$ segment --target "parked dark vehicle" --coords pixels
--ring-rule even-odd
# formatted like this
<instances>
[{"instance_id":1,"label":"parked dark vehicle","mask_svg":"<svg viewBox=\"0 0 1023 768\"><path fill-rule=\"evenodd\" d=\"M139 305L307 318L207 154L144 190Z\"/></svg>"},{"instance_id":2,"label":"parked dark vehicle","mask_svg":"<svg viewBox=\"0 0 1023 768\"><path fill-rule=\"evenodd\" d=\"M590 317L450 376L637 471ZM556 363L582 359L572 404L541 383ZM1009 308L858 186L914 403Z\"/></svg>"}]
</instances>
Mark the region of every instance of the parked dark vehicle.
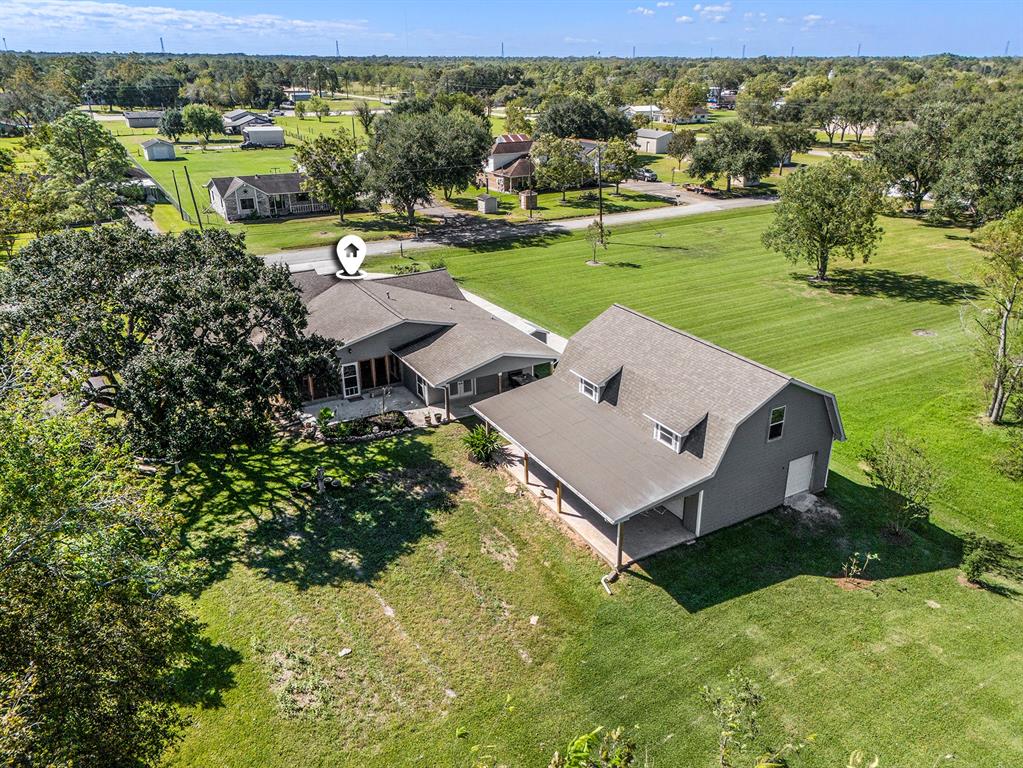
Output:
<instances>
[{"instance_id":1,"label":"parked dark vehicle","mask_svg":"<svg viewBox=\"0 0 1023 768\"><path fill-rule=\"evenodd\" d=\"M638 180L653 182L658 180L657 174L651 170L646 168L641 168L636 172L635 177Z\"/></svg>"}]
</instances>

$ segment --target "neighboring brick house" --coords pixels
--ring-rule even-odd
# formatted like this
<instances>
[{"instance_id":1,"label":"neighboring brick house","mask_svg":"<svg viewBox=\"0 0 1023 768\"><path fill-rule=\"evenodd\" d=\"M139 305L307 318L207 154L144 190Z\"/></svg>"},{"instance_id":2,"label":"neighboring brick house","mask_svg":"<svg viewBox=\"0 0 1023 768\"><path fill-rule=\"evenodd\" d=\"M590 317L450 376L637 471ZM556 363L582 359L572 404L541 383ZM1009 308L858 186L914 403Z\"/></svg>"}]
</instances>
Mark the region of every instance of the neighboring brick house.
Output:
<instances>
[{"instance_id":1,"label":"neighboring brick house","mask_svg":"<svg viewBox=\"0 0 1023 768\"><path fill-rule=\"evenodd\" d=\"M511 192L530 188L532 176L535 168L529 155L533 142L529 136L524 134L505 134L497 137L488 157L485 170L491 189L502 192Z\"/></svg>"},{"instance_id":2,"label":"neighboring brick house","mask_svg":"<svg viewBox=\"0 0 1023 768\"><path fill-rule=\"evenodd\" d=\"M302 174L297 172L286 173L212 178L206 183L211 209L230 222L252 217L276 217L314 213L329 212L331 207L315 199L302 189Z\"/></svg>"}]
</instances>

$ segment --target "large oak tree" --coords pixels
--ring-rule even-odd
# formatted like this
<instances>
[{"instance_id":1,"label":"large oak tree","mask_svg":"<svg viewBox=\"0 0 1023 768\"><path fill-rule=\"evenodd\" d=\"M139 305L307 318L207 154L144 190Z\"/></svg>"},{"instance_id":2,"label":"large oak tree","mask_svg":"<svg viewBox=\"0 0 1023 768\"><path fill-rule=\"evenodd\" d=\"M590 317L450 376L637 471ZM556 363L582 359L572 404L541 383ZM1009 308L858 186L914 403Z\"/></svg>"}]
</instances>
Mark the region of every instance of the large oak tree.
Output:
<instances>
[{"instance_id":1,"label":"large oak tree","mask_svg":"<svg viewBox=\"0 0 1023 768\"><path fill-rule=\"evenodd\" d=\"M794 263L806 262L814 267L816 280L826 280L829 263L833 256L840 255L852 260L858 258L866 262L874 253L883 231L877 223L877 217L884 204L883 186L872 168L842 156L835 156L819 164L805 167L792 174L781 188L771 224L761 237L765 246L782 254Z\"/></svg>"},{"instance_id":2,"label":"large oak tree","mask_svg":"<svg viewBox=\"0 0 1023 768\"><path fill-rule=\"evenodd\" d=\"M159 236L131 226L107 226L95 231L65 231L37 239L16 253L0 278L0 301L9 308L0 318L0 329L12 333L24 330L61 340L68 351L114 382L109 401L124 414L124 429L134 449L145 454L173 458L266 435L274 400L295 403L298 398L296 367L305 350L301 337L307 313L284 268L267 268L259 258L246 253L241 238L220 230Z\"/></svg>"}]
</instances>

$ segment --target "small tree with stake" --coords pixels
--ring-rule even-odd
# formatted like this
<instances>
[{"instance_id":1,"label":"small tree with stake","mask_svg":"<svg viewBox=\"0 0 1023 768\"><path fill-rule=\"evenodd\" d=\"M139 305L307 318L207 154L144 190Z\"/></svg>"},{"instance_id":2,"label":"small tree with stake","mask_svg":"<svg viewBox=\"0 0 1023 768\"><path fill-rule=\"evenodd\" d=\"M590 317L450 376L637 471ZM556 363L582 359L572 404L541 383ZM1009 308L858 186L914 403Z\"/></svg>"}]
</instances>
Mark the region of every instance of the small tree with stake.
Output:
<instances>
[{"instance_id":1,"label":"small tree with stake","mask_svg":"<svg viewBox=\"0 0 1023 768\"><path fill-rule=\"evenodd\" d=\"M587 241L591 247L591 259L587 262L592 265L596 265L600 263L597 259L597 253L598 247L605 250L608 248L611 231L603 226L601 221L596 219L585 229L585 236Z\"/></svg>"}]
</instances>

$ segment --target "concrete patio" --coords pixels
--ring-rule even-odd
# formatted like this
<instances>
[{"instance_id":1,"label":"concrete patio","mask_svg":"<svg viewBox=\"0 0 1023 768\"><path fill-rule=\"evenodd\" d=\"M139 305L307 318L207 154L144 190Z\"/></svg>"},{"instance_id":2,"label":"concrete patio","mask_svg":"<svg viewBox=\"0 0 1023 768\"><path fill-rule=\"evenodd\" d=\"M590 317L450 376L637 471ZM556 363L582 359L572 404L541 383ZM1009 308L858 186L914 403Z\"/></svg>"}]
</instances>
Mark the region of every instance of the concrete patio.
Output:
<instances>
[{"instance_id":1,"label":"concrete patio","mask_svg":"<svg viewBox=\"0 0 1023 768\"><path fill-rule=\"evenodd\" d=\"M546 506L557 519L564 523L612 567L616 566L617 548L617 527L609 523L599 514L567 488L563 487L560 514L557 502L557 480L534 461L529 463L529 480L525 480L523 453L516 445L505 445L502 467L521 485ZM695 534L684 527L681 520L669 511L651 511L632 518L623 524L623 568L657 553L695 540Z\"/></svg>"},{"instance_id":2,"label":"concrete patio","mask_svg":"<svg viewBox=\"0 0 1023 768\"><path fill-rule=\"evenodd\" d=\"M322 408L330 408L336 414L331 422L349 421L379 414L386 411L402 411L415 426L425 426L427 422L436 423L436 415L445 418L443 405L426 406L418 397L402 385L393 385L388 388L378 388L374 390L364 390L358 398L348 399L341 397L322 399L305 403L301 409L307 418L315 419ZM469 405L453 400L451 406L452 419L457 420L472 415Z\"/></svg>"}]
</instances>

